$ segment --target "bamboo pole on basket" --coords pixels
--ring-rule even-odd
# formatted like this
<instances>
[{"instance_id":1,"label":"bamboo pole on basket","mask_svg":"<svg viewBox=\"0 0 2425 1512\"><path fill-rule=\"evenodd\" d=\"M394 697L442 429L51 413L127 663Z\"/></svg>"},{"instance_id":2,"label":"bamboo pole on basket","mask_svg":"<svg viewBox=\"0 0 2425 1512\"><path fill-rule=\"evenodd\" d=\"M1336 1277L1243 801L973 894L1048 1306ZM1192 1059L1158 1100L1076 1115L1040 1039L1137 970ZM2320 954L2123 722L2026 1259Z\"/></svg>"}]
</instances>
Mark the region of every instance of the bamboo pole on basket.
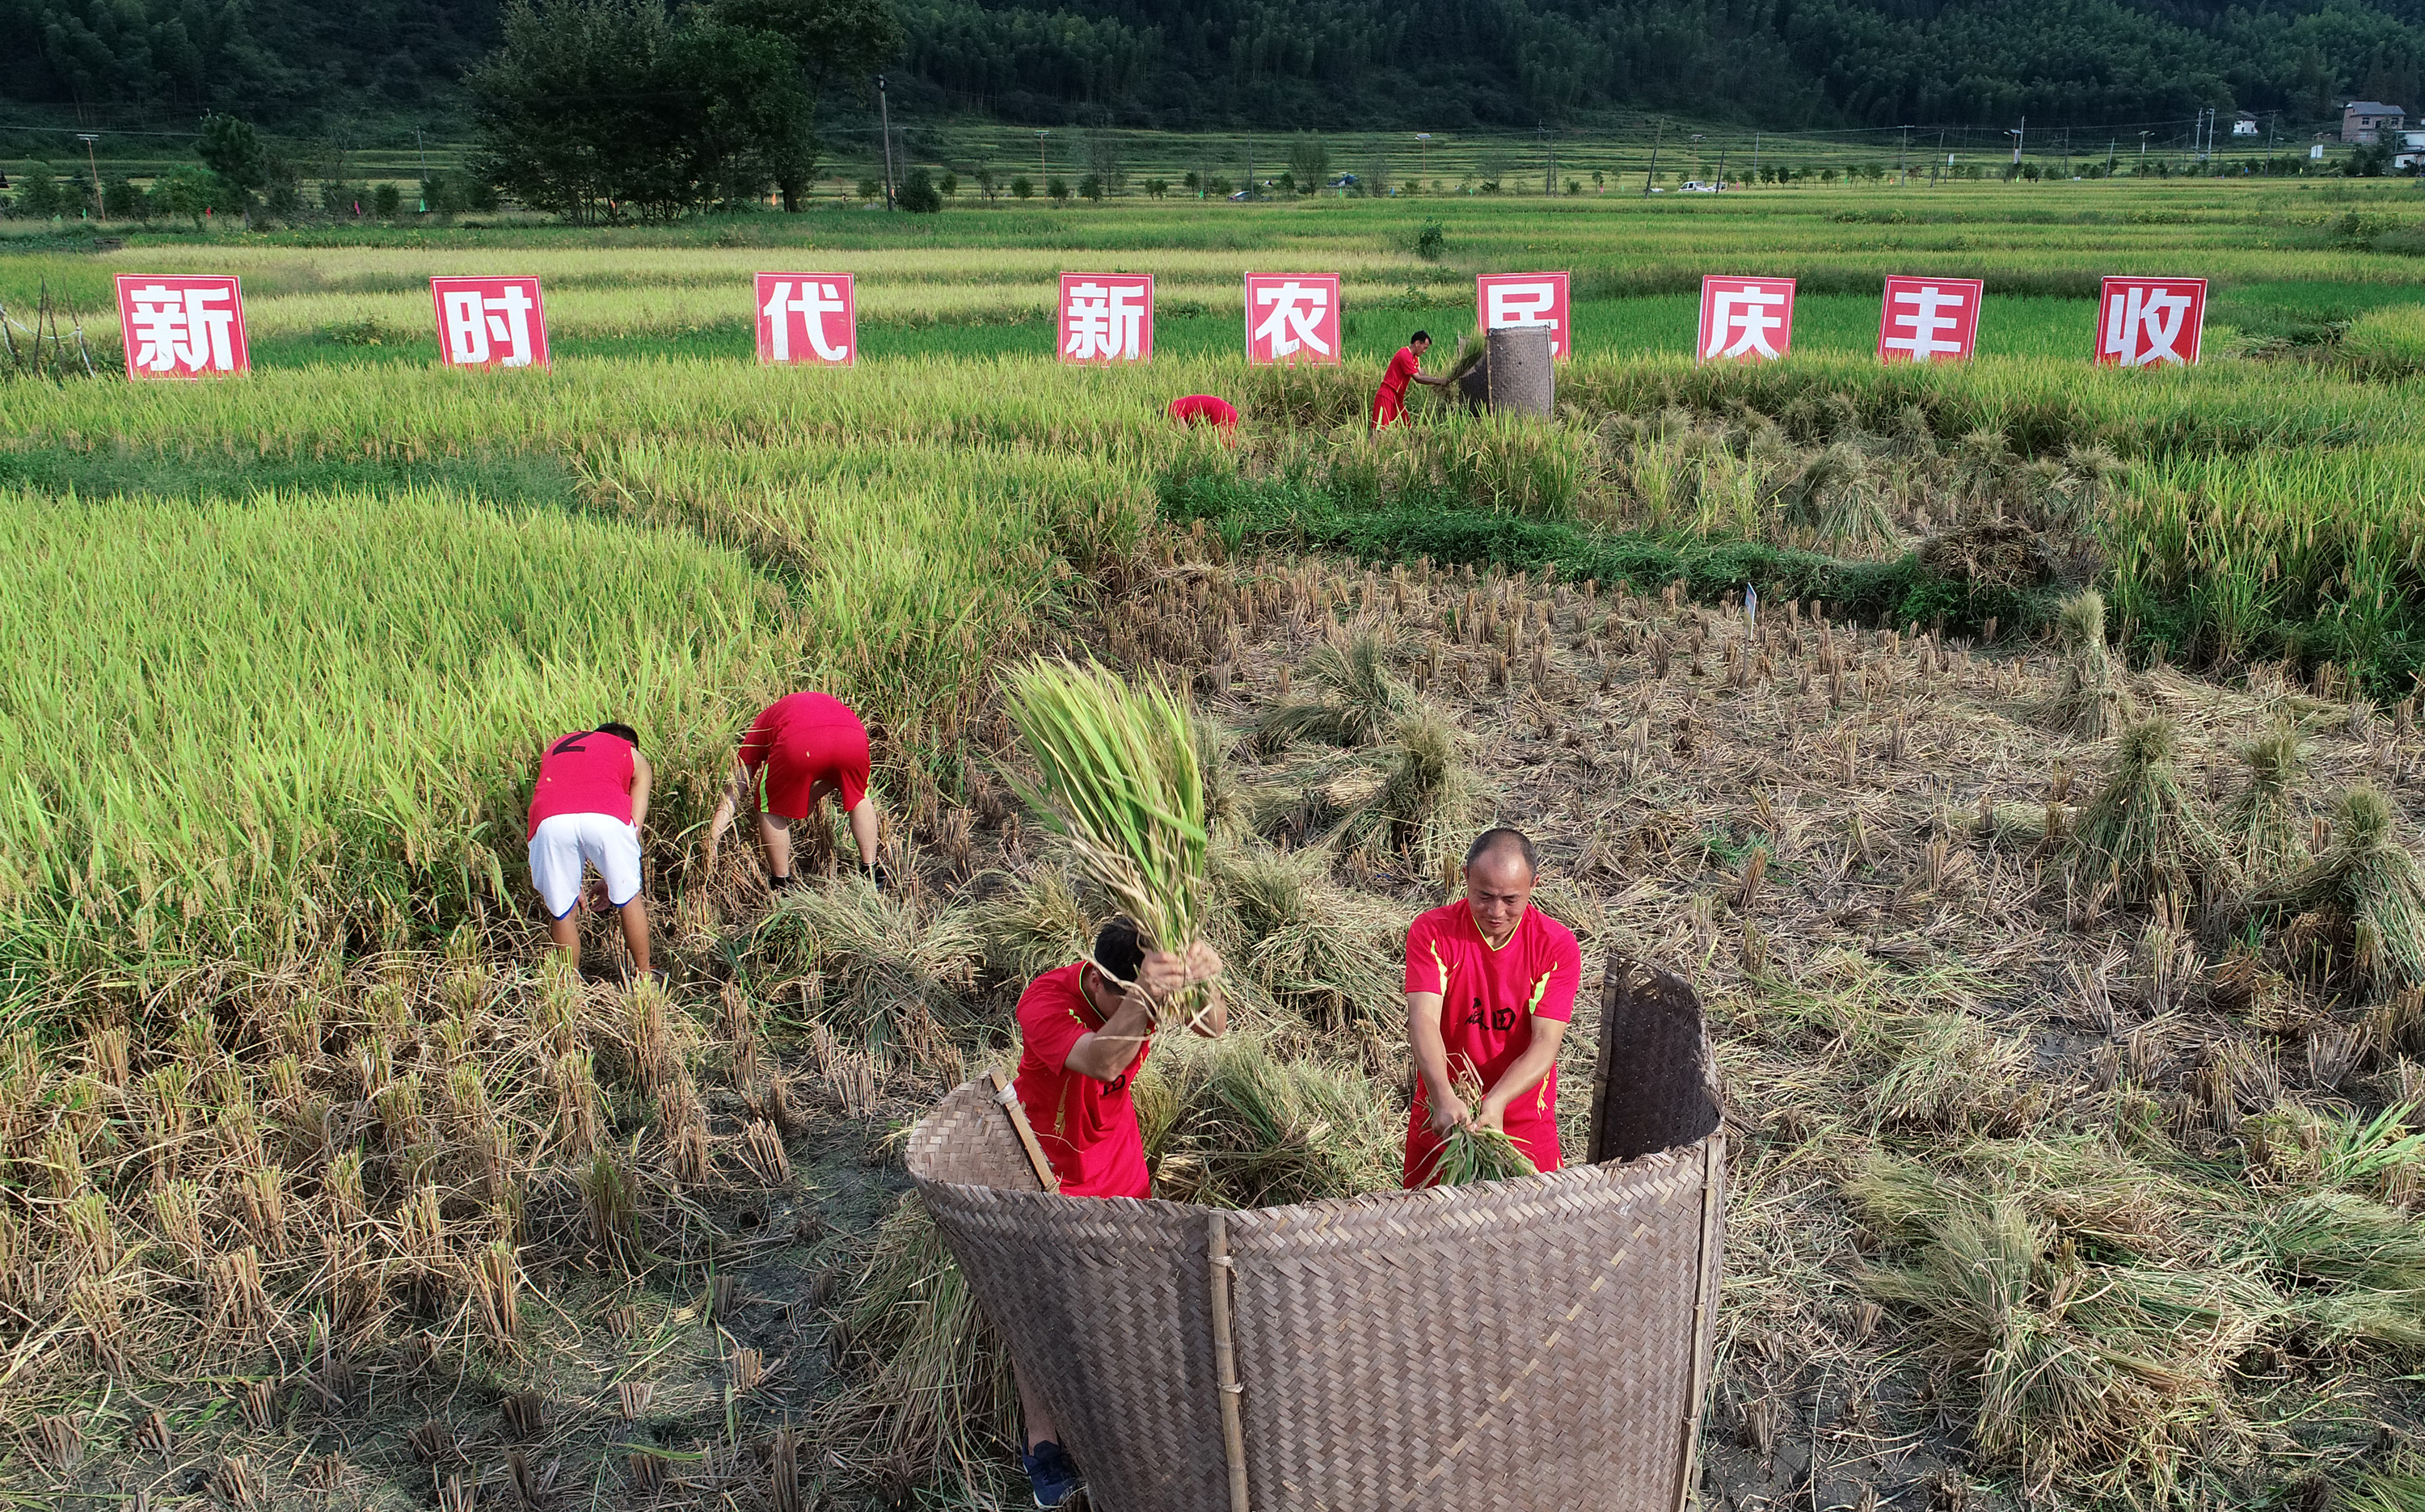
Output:
<instances>
[{"instance_id":1,"label":"bamboo pole on basket","mask_svg":"<svg viewBox=\"0 0 2425 1512\"><path fill-rule=\"evenodd\" d=\"M1033 1131L1016 1093L1014 1084L998 1063L989 1072L995 1100L1005 1111L1022 1146L1027 1158L1044 1191L1049 1194L1059 1193L1059 1181Z\"/></svg>"},{"instance_id":2,"label":"bamboo pole on basket","mask_svg":"<svg viewBox=\"0 0 2425 1512\"><path fill-rule=\"evenodd\" d=\"M1230 1320L1230 1280L1234 1265L1228 1246L1228 1215L1216 1209L1209 1214L1208 1268L1213 1341L1231 1512L1250 1512L1240 1399L1244 1388L1238 1381Z\"/></svg>"},{"instance_id":3,"label":"bamboo pole on basket","mask_svg":"<svg viewBox=\"0 0 2425 1512\"><path fill-rule=\"evenodd\" d=\"M1690 1396L1680 1446L1676 1504L1677 1512L1685 1512L1691 1500L1708 1387L1709 1352L1713 1344L1714 1321L1710 1271L1711 1254L1718 1242L1719 1205L1717 1189L1725 1156L1725 1134L1722 1126L1705 1138L1702 1187L1702 1221L1694 1281L1694 1313Z\"/></svg>"}]
</instances>

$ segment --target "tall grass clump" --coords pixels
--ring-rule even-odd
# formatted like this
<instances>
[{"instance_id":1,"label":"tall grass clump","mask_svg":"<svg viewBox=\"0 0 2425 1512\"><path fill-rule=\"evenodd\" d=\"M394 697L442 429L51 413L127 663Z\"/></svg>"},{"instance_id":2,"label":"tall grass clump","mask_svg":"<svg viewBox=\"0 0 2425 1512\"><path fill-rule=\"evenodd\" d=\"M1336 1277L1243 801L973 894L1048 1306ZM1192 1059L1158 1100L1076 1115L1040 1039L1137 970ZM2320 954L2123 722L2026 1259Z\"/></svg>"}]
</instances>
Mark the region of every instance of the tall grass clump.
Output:
<instances>
[{"instance_id":1,"label":"tall grass clump","mask_svg":"<svg viewBox=\"0 0 2425 1512\"><path fill-rule=\"evenodd\" d=\"M956 907L937 907L878 889L864 878L852 877L833 886L798 888L781 896L756 929L751 947L772 991L813 979L829 1020L862 1035L872 1052L889 1054L907 1029L923 1029L920 1014L949 1017L967 1004L987 945L968 913Z\"/></svg>"},{"instance_id":2,"label":"tall grass clump","mask_svg":"<svg viewBox=\"0 0 2425 1512\"><path fill-rule=\"evenodd\" d=\"M1033 802L1068 839L1081 868L1137 924L1153 947L1180 953L1202 938L1209 892L1204 793L1193 726L1180 701L1160 688L1132 689L1106 668L1039 660L1010 676L1008 696L1010 717L1041 772Z\"/></svg>"},{"instance_id":3,"label":"tall grass clump","mask_svg":"<svg viewBox=\"0 0 2425 1512\"><path fill-rule=\"evenodd\" d=\"M2068 844L2068 864L2075 887L2093 888L2110 883L2118 900L2136 903L2169 895L2193 899L2224 863L2218 839L2181 785L2176 766L2177 736L2170 720L2151 719L2125 730L2107 779L2082 813Z\"/></svg>"},{"instance_id":4,"label":"tall grass clump","mask_svg":"<svg viewBox=\"0 0 2425 1512\"><path fill-rule=\"evenodd\" d=\"M2291 799L2305 765L2308 749L2294 724L2284 721L2263 735L2242 744L2238 751L2248 771L2247 782L2224 813L2224 831L2239 850L2247 874L2252 878L2271 877L2307 860L2307 844Z\"/></svg>"},{"instance_id":5,"label":"tall grass clump","mask_svg":"<svg viewBox=\"0 0 2425 1512\"><path fill-rule=\"evenodd\" d=\"M1216 1042L1185 1044L1176 1055L1156 1056L1166 1090L1157 1090L1158 1194L1173 1200L1240 1208L1304 1202L1387 1189L1398 1184L1389 1158L1394 1120L1374 1083L1319 1058L1282 1058L1261 1035L1235 1030Z\"/></svg>"},{"instance_id":6,"label":"tall grass clump","mask_svg":"<svg viewBox=\"0 0 2425 1512\"><path fill-rule=\"evenodd\" d=\"M2337 808L2332 844L2299 871L2256 893L2250 903L2252 913L2269 919L2313 917L2321 934L2321 954L2358 981L2385 990L2425 984L2425 867L2400 840L2390 802L2373 787L2356 787L2344 794Z\"/></svg>"},{"instance_id":7,"label":"tall grass clump","mask_svg":"<svg viewBox=\"0 0 2425 1512\"><path fill-rule=\"evenodd\" d=\"M1322 699L1287 701L1274 706L1256 721L1253 737L1258 749L1268 751L1301 739L1342 746L1365 745L1382 739L1414 706L1414 692L1389 669L1388 639L1379 630L1367 629L1316 648L1307 661L1306 674L1327 693Z\"/></svg>"},{"instance_id":8,"label":"tall grass clump","mask_svg":"<svg viewBox=\"0 0 2425 1512\"><path fill-rule=\"evenodd\" d=\"M2068 654L2060 687L2048 697L2041 711L2044 722L2056 731L2101 740L2136 716L2136 702L2122 680L2106 640L2106 600L2094 589L2083 589L2064 600L2058 616L2058 633Z\"/></svg>"},{"instance_id":9,"label":"tall grass clump","mask_svg":"<svg viewBox=\"0 0 2425 1512\"><path fill-rule=\"evenodd\" d=\"M1371 900L1330 883L1320 852L1309 857L1259 849L1214 851L1216 899L1212 928L1230 969L1227 975L1233 995L1243 983L1261 993L1277 1008L1301 1015L1310 1023L1334 1028L1395 1008L1400 982L1392 951L1396 923Z\"/></svg>"}]
</instances>

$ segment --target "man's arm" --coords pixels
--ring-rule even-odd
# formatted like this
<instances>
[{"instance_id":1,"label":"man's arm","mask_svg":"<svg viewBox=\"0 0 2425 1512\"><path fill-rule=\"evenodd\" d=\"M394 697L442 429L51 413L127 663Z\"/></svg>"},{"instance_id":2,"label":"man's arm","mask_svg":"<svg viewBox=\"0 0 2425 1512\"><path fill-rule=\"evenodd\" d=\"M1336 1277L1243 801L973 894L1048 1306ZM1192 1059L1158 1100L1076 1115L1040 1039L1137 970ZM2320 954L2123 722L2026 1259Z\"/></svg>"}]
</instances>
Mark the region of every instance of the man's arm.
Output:
<instances>
[{"instance_id":1,"label":"man's arm","mask_svg":"<svg viewBox=\"0 0 2425 1512\"><path fill-rule=\"evenodd\" d=\"M632 827L635 835L641 831L645 824L652 778L652 769L647 758L635 749L633 754L634 778L631 793L633 812Z\"/></svg>"},{"instance_id":2,"label":"man's arm","mask_svg":"<svg viewBox=\"0 0 2425 1512\"><path fill-rule=\"evenodd\" d=\"M1186 986L1212 980L1221 969L1221 960L1209 945L1199 942L1187 956L1159 951L1146 952L1136 981L1127 986L1118 1008L1100 1028L1080 1037L1065 1059L1066 1068L1107 1083L1120 1076L1133 1061L1140 1047L1156 1029L1158 1006ZM1197 1034L1217 1035L1226 1029L1226 1009L1214 985L1210 1004L1189 1026Z\"/></svg>"},{"instance_id":3,"label":"man's arm","mask_svg":"<svg viewBox=\"0 0 2425 1512\"><path fill-rule=\"evenodd\" d=\"M720 842L745 803L753 815L756 810L756 788L749 772L736 750L732 774L712 820L704 853L706 867L713 869Z\"/></svg>"},{"instance_id":4,"label":"man's arm","mask_svg":"<svg viewBox=\"0 0 2425 1512\"><path fill-rule=\"evenodd\" d=\"M1531 1037L1528 1047L1489 1090L1475 1111L1476 1121L1482 1127L1503 1130L1504 1113L1513 1101L1534 1090L1553 1069L1567 1022L1536 1014L1530 1018Z\"/></svg>"},{"instance_id":5,"label":"man's arm","mask_svg":"<svg viewBox=\"0 0 2425 1512\"><path fill-rule=\"evenodd\" d=\"M1435 1133L1442 1134L1469 1121L1469 1111L1456 1090L1448 1065L1440 1018L1444 998L1440 993L1406 992L1408 1039L1429 1106L1429 1125Z\"/></svg>"},{"instance_id":6,"label":"man's arm","mask_svg":"<svg viewBox=\"0 0 2425 1512\"><path fill-rule=\"evenodd\" d=\"M1410 376L1414 382L1427 386L1446 388L1451 380L1446 376L1427 376L1418 368Z\"/></svg>"}]
</instances>

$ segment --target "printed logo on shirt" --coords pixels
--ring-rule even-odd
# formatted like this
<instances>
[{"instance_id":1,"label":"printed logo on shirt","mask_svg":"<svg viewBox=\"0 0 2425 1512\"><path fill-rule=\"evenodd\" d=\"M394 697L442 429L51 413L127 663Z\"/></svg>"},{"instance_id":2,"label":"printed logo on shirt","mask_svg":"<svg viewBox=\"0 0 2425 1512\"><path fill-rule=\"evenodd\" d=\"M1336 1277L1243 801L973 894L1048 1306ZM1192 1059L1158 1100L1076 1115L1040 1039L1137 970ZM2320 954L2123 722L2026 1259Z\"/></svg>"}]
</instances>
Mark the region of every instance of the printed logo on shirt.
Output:
<instances>
[{"instance_id":1,"label":"printed logo on shirt","mask_svg":"<svg viewBox=\"0 0 2425 1512\"><path fill-rule=\"evenodd\" d=\"M1467 1025L1474 1027L1486 1026L1495 1031L1505 1032L1513 1029L1518 1020L1515 1010L1504 1007L1486 1011L1482 999L1477 996L1469 1012L1465 1021Z\"/></svg>"}]
</instances>

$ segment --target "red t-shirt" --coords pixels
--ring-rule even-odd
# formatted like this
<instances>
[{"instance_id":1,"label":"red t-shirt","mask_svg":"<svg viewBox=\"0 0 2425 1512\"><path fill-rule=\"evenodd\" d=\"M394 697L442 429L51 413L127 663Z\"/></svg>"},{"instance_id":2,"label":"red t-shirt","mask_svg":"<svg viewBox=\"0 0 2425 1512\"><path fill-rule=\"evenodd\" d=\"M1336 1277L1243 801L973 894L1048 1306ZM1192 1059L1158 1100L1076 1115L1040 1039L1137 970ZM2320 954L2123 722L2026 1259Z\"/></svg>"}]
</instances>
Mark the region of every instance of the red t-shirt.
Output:
<instances>
[{"instance_id":1,"label":"red t-shirt","mask_svg":"<svg viewBox=\"0 0 2425 1512\"><path fill-rule=\"evenodd\" d=\"M855 713L839 700L818 692L801 692L780 698L763 709L739 744L740 764L762 776L761 802L767 813L782 819L802 819L808 815L810 791L818 780L829 781L839 788L844 810L857 806L871 781L872 757L867 731Z\"/></svg>"},{"instance_id":2,"label":"red t-shirt","mask_svg":"<svg viewBox=\"0 0 2425 1512\"><path fill-rule=\"evenodd\" d=\"M1182 423L1200 424L1212 424L1226 430L1234 429L1239 420L1239 412L1234 406L1216 396L1209 394L1193 394L1174 400L1167 408L1171 418Z\"/></svg>"},{"instance_id":3,"label":"red t-shirt","mask_svg":"<svg viewBox=\"0 0 2425 1512\"><path fill-rule=\"evenodd\" d=\"M1452 1081L1470 1068L1488 1090L1531 1044L1533 1017L1569 1022L1581 982L1581 950L1570 930L1531 906L1505 946L1494 950L1485 942L1465 899L1420 915L1408 932L1405 991L1442 995L1441 1027ZM1554 1066L1534 1090L1522 1093L1508 1108L1505 1122L1512 1135L1519 1125L1547 1122L1554 1131L1556 1077ZM1421 1129L1427 1116L1427 1090L1418 1077L1413 1106L1413 1124Z\"/></svg>"},{"instance_id":4,"label":"red t-shirt","mask_svg":"<svg viewBox=\"0 0 2425 1512\"><path fill-rule=\"evenodd\" d=\"M1410 347L1401 347L1389 360L1380 386L1380 392L1402 404L1411 380L1420 370L1420 362Z\"/></svg>"},{"instance_id":5,"label":"red t-shirt","mask_svg":"<svg viewBox=\"0 0 2425 1512\"><path fill-rule=\"evenodd\" d=\"M541 758L527 819L526 841L544 820L567 813L602 813L629 825L633 819L632 789L635 774L633 744L617 736L595 730L567 734L552 743Z\"/></svg>"},{"instance_id":6,"label":"red t-shirt","mask_svg":"<svg viewBox=\"0 0 2425 1512\"><path fill-rule=\"evenodd\" d=\"M1025 990L1016 1011L1024 1043L1014 1087L1038 1140L1060 1181L1064 1196L1148 1198L1151 1185L1130 1085L1150 1046L1142 1042L1123 1074L1109 1083L1066 1069L1067 1058L1079 1040L1103 1024L1080 989L1083 962L1039 975Z\"/></svg>"}]
</instances>

